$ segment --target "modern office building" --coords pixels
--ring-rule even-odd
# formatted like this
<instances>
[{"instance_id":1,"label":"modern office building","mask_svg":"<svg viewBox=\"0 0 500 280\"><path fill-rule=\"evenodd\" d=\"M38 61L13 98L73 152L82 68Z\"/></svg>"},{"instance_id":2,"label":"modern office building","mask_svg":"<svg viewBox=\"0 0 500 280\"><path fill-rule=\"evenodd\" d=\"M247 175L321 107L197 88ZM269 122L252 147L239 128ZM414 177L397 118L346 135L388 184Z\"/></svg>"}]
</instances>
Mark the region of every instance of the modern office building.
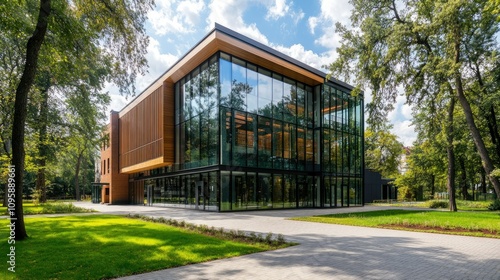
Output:
<instances>
[{"instance_id":1,"label":"modern office building","mask_svg":"<svg viewBox=\"0 0 500 280\"><path fill-rule=\"evenodd\" d=\"M102 188L100 200L104 203L119 204L140 204L184 207L210 211L359 206L363 205L363 95L351 95L352 87L333 78L327 78L325 73L220 25L216 25L210 33L152 84L119 112L112 112L101 154L101 181L95 188Z\"/></svg>"}]
</instances>

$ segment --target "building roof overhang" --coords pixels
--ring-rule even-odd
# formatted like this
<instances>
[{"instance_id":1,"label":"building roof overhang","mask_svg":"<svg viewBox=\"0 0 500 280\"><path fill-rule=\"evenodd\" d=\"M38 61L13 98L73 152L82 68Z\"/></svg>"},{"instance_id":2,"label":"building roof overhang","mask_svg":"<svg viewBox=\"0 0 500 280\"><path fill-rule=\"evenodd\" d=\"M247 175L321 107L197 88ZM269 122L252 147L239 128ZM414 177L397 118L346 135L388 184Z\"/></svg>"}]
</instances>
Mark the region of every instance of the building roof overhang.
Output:
<instances>
[{"instance_id":1,"label":"building roof overhang","mask_svg":"<svg viewBox=\"0 0 500 280\"><path fill-rule=\"evenodd\" d=\"M218 51L223 51L280 74L284 75L311 86L321 84L326 82L327 74L319 70L286 55L275 50L270 47L256 41L221 25L216 23L214 28L197 44L175 63L164 73L128 104L119 112L120 117L134 107L165 82L173 84L181 79L199 65L208 59ZM328 81L351 91L352 86L332 78L331 77Z\"/></svg>"}]
</instances>

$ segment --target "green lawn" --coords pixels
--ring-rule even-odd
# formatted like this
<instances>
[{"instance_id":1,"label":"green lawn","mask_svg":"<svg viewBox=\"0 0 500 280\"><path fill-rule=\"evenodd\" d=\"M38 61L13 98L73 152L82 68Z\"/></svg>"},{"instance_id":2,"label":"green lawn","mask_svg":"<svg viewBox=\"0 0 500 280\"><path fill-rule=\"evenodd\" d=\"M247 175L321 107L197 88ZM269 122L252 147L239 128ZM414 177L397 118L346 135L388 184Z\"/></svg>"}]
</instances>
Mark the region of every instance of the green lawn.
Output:
<instances>
[{"instance_id":1,"label":"green lawn","mask_svg":"<svg viewBox=\"0 0 500 280\"><path fill-rule=\"evenodd\" d=\"M470 211L489 211L488 206L493 202L491 201L473 201L461 200L457 200L456 203L457 203L457 207L459 210Z\"/></svg>"},{"instance_id":2,"label":"green lawn","mask_svg":"<svg viewBox=\"0 0 500 280\"><path fill-rule=\"evenodd\" d=\"M358 226L388 228L429 232L488 237L500 238L500 212L460 212L404 210L383 210L378 211L328 215L291 218L293 220Z\"/></svg>"},{"instance_id":3,"label":"green lawn","mask_svg":"<svg viewBox=\"0 0 500 280\"><path fill-rule=\"evenodd\" d=\"M49 202L45 203L37 204L30 202L23 202L23 212L25 215L44 214L72 213L81 213L94 212L96 211L75 206L71 203L63 202ZM0 206L0 215L8 215L8 211L7 207Z\"/></svg>"},{"instance_id":4,"label":"green lawn","mask_svg":"<svg viewBox=\"0 0 500 280\"><path fill-rule=\"evenodd\" d=\"M248 244L214 238L167 225L118 216L105 215L49 217L31 217L25 218L27 231L30 238L24 241L16 242L16 273L8 272L7 255L9 251L7 242L8 230L8 220L2 220L0 227L0 236L4 236L4 241L0 243L0 250L3 256L3 267L0 271L0 279L97 279L117 277L212 260L237 256L272 249L264 244Z\"/></svg>"},{"instance_id":5,"label":"green lawn","mask_svg":"<svg viewBox=\"0 0 500 280\"><path fill-rule=\"evenodd\" d=\"M494 201L475 201L461 200L457 199L456 201L457 207L459 211L489 211L488 206ZM411 202L400 202L388 203L382 202L374 203L371 205L380 206L386 206L407 207L424 208L428 208L432 200L427 201ZM439 200L442 201L449 201L447 200Z\"/></svg>"}]
</instances>

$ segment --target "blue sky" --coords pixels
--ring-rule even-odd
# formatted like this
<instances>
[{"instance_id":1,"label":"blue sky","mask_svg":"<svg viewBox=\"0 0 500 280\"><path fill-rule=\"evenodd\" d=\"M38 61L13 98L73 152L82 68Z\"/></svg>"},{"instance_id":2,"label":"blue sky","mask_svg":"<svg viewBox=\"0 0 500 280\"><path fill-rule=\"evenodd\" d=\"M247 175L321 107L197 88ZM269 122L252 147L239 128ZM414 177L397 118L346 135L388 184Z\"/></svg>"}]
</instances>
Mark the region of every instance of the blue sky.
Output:
<instances>
[{"instance_id":1,"label":"blue sky","mask_svg":"<svg viewBox=\"0 0 500 280\"><path fill-rule=\"evenodd\" d=\"M184 0L157 0L155 9L148 14L147 31L150 37L147 57L149 66L148 74L137 79L137 95L142 91L206 35L213 27L216 22L269 46L294 58L321 70L327 71L321 67L330 63L337 57L336 49L339 44L339 37L335 33L335 23L339 22L348 25L352 7L347 0ZM405 98L400 96L393 112L388 115L394 126L393 131L406 146L411 145L416 136L411 125L411 108L404 104ZM112 97L111 110L121 110L131 99L113 93L114 91L111 86L109 90ZM365 102L370 101L371 97L366 93Z\"/></svg>"}]
</instances>

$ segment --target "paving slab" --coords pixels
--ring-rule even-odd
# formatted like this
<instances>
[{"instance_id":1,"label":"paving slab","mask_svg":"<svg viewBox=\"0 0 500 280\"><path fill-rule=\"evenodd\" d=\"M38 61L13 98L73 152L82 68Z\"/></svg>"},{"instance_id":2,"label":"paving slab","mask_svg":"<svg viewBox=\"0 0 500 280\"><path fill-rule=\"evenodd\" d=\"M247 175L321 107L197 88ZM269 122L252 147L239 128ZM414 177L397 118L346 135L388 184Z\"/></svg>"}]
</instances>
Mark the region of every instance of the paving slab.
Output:
<instances>
[{"instance_id":1,"label":"paving slab","mask_svg":"<svg viewBox=\"0 0 500 280\"><path fill-rule=\"evenodd\" d=\"M283 234L287 240L301 243L299 245L283 249L157 271L149 273L120 278L129 280L136 279L325 279L482 279L500 280L500 239L472 237L414 232L316 223L287 220L288 217L377 210L389 208L370 206L349 208L259 211L220 213L208 212L186 209L140 206L99 205L81 202L74 205L95 209L103 213L118 214L138 214L155 217L173 218L197 224L263 233Z\"/></svg>"}]
</instances>

